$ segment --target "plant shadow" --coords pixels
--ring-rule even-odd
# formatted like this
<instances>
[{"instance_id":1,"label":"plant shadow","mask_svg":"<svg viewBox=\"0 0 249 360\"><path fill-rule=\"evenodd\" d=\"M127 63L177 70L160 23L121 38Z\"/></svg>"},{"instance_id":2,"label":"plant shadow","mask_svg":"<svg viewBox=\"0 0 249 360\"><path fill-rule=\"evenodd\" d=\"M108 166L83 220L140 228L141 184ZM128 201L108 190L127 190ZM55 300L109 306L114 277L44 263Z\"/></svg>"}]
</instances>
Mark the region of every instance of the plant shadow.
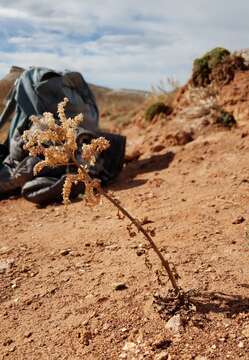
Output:
<instances>
[{"instance_id":1,"label":"plant shadow","mask_svg":"<svg viewBox=\"0 0 249 360\"><path fill-rule=\"evenodd\" d=\"M249 313L249 297L244 297L240 295L230 295L220 292L201 292L192 297L190 302L196 306L196 311L201 314L216 313L224 313L227 317L231 317L236 314L243 313Z\"/></svg>"},{"instance_id":2,"label":"plant shadow","mask_svg":"<svg viewBox=\"0 0 249 360\"><path fill-rule=\"evenodd\" d=\"M197 325L202 327L201 323L198 324L198 319L208 319L207 315L212 313L217 314L222 314L228 318L231 318L235 315L243 313L245 314L249 313L249 298L239 295L230 295L220 292L205 292L193 289L186 292L181 290L179 294L172 289L169 289L166 295L155 294L154 297L153 303L162 318L168 321L173 316L177 314L181 315L182 319L185 324L191 320Z\"/></svg>"}]
</instances>

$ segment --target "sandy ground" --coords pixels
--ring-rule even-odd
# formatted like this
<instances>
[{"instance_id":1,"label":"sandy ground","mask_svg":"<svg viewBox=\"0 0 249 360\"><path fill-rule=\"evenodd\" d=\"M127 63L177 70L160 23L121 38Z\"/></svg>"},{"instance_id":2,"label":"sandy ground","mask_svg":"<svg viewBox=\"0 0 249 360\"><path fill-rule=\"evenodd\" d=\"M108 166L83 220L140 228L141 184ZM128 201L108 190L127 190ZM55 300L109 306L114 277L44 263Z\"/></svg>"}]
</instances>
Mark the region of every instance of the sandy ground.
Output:
<instances>
[{"instance_id":1,"label":"sandy ground","mask_svg":"<svg viewBox=\"0 0 249 360\"><path fill-rule=\"evenodd\" d=\"M159 262L140 233L132 238L127 230L128 221L118 219L116 209L105 200L93 210L85 206L83 201L77 201L67 207L56 205L40 208L19 198L0 201L0 330L0 358L17 360L70 359L108 360L129 359L249 359L249 218L248 214L249 192L249 124L243 121L237 129L229 130L216 128L198 136L192 141L183 146L168 146L166 142L152 151L142 146L142 156L125 167L118 180L109 189L135 217L152 221L147 226L155 230L155 241L166 258L173 262L180 277L179 284L185 291L191 289L198 290L199 297L189 321L171 330L153 303L155 294L163 294L170 286L165 276L156 276L161 269ZM143 143L146 135L143 129L131 126L123 131L128 135L128 152ZM160 129L154 139L163 139L165 135ZM116 290L117 284L121 284L124 290Z\"/></svg>"}]
</instances>

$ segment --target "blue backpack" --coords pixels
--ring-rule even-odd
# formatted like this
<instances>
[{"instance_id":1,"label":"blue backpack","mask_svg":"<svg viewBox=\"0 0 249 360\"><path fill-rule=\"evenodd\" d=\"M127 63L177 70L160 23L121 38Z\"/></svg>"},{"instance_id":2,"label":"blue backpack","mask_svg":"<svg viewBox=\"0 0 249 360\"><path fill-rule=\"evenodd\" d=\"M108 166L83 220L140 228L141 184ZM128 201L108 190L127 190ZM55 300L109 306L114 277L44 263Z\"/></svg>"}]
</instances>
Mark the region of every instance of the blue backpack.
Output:
<instances>
[{"instance_id":1,"label":"blue backpack","mask_svg":"<svg viewBox=\"0 0 249 360\"><path fill-rule=\"evenodd\" d=\"M9 96L7 104L0 118L0 129L8 119L14 114L12 118L8 135L8 145L13 137L17 129L22 133L24 129L29 127L29 117L32 115L40 115L44 112L50 112L56 115L57 111L57 105L66 97L70 100L66 110L67 116L73 116L79 113L84 113L85 126L91 130L95 130L98 126L99 114L94 96L88 85L80 73L67 71L61 72L57 72L50 69L37 67L33 67L28 70L24 71L21 76L17 79L14 87Z\"/></svg>"},{"instance_id":2,"label":"blue backpack","mask_svg":"<svg viewBox=\"0 0 249 360\"><path fill-rule=\"evenodd\" d=\"M13 162L15 166L24 160L28 155L23 149L23 144L22 135L25 130L29 129L31 124L30 115L41 115L45 112L51 112L56 118L57 114L57 106L66 96L69 100L65 110L66 117L72 117L82 112L84 117L82 133L82 142L89 142L93 138L104 136L110 141L111 146L101 156L91 171L93 176L101 179L103 183L107 183L116 177L122 168L124 160L126 139L123 136L100 131L98 127L99 123L99 113L93 93L80 73L67 71L59 72L50 69L37 67L33 67L28 70L24 71L16 81L14 86L10 94L5 108L0 117L0 129L7 121L11 121L7 139L4 144L0 144L0 167L6 163L6 155L8 162Z\"/></svg>"}]
</instances>

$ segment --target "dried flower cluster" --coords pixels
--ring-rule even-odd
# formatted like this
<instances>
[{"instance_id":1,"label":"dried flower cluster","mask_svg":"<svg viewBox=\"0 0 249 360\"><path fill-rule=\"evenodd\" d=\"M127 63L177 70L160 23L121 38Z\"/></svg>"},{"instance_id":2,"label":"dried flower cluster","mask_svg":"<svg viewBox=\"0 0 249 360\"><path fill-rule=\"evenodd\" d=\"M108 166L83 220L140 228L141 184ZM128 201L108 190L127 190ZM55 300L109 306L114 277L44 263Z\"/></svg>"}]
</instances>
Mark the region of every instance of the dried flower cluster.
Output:
<instances>
[{"instance_id":1,"label":"dried flower cluster","mask_svg":"<svg viewBox=\"0 0 249 360\"><path fill-rule=\"evenodd\" d=\"M24 149L28 150L31 156L40 156L45 159L37 163L34 168L34 174L36 175L42 171L45 167L52 167L75 165L77 169L77 173L68 173L63 188L63 199L65 204L69 203L69 198L73 184L81 182L85 185L85 196L86 202L90 205L94 205L99 202L99 194L100 182L96 179L92 179L89 175L89 167L95 163L97 155L109 147L109 143L106 139L102 137L92 140L91 144L83 144L81 151L82 160L84 161L84 165L78 163L76 159L76 151L78 150L77 139L77 129L79 125L83 120L82 113L72 118L67 118L65 114L65 107L68 102L67 97L62 102L58 104L58 119L54 118L53 114L49 113L44 113L42 117L31 116L31 120L33 124L30 129L24 132L23 137L25 144Z\"/></svg>"},{"instance_id":2,"label":"dried flower cluster","mask_svg":"<svg viewBox=\"0 0 249 360\"><path fill-rule=\"evenodd\" d=\"M211 119L216 119L220 111L220 107L218 104L218 96L217 91L214 86L210 85L206 87L197 88L190 86L184 95L184 108L180 111L180 115L184 116L190 119L199 118L207 116Z\"/></svg>"}]
</instances>

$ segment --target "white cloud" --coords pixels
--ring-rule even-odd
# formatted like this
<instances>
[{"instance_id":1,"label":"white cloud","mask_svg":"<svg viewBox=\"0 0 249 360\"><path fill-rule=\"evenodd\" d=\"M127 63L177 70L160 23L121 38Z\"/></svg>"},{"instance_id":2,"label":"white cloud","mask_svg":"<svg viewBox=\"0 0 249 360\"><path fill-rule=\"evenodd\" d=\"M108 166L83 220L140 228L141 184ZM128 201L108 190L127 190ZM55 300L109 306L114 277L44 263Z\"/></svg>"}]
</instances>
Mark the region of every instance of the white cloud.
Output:
<instances>
[{"instance_id":1,"label":"white cloud","mask_svg":"<svg viewBox=\"0 0 249 360\"><path fill-rule=\"evenodd\" d=\"M26 19L28 18L28 14L24 12L17 9L6 8L0 7L0 19L1 17L6 18L13 18L13 19L17 18L22 19Z\"/></svg>"},{"instance_id":2,"label":"white cloud","mask_svg":"<svg viewBox=\"0 0 249 360\"><path fill-rule=\"evenodd\" d=\"M48 0L38 2L31 0L0 0L0 22L3 22L2 31L6 45L0 54L1 58L0 75L4 75L7 66L14 64L25 67L36 65L51 67L58 69L69 68L81 71L90 81L109 86L118 87L149 88L151 84L159 83L162 78L174 77L184 82L190 74L192 59L215 46L224 46L232 50L248 46L248 36L249 26L248 22L249 4L248 0L238 0L234 3L223 0L177 0L173 2L168 0L139 0L135 2L131 0L87 0L56 0L52 2Z\"/></svg>"}]
</instances>

